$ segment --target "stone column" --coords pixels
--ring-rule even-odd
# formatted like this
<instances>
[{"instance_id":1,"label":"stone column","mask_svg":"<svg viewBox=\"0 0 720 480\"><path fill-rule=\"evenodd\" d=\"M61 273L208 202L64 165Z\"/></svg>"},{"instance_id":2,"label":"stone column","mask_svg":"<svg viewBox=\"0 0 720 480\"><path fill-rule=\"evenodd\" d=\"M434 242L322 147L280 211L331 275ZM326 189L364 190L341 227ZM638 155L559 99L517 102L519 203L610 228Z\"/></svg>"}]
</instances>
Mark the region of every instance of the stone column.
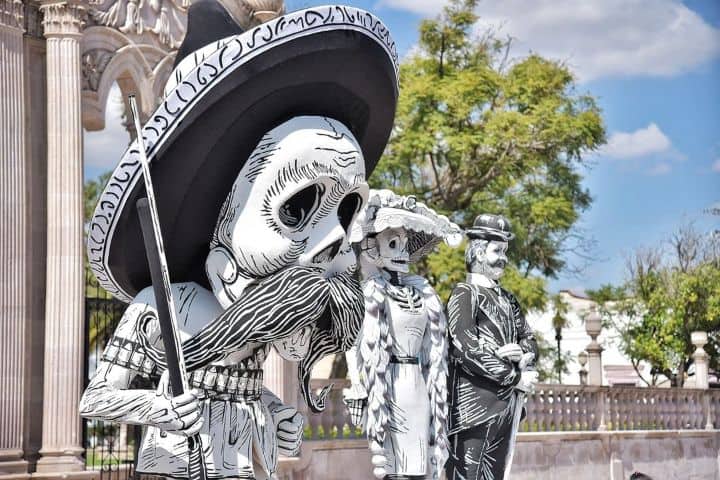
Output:
<instances>
[{"instance_id":1,"label":"stone column","mask_svg":"<svg viewBox=\"0 0 720 480\"><path fill-rule=\"evenodd\" d=\"M298 404L298 394L299 390L297 376L297 364L283 359L274 349L271 349L267 357L263 366L263 372L264 386L271 391L282 400L284 404L297 408Z\"/></svg>"},{"instance_id":2,"label":"stone column","mask_svg":"<svg viewBox=\"0 0 720 480\"><path fill-rule=\"evenodd\" d=\"M709 387L708 363L709 357L703 347L707 344L708 340L707 332L701 331L691 332L691 342L696 348L695 352L692 355L695 367L695 388L702 389L708 389Z\"/></svg>"},{"instance_id":3,"label":"stone column","mask_svg":"<svg viewBox=\"0 0 720 480\"><path fill-rule=\"evenodd\" d=\"M28 202L26 197L27 175L25 152L25 115L23 21L23 2L19 0L0 0L0 89L2 97L0 104L0 192L0 307L0 474L26 473L28 468L23 456L26 372L25 343L28 321L28 261Z\"/></svg>"},{"instance_id":4,"label":"stone column","mask_svg":"<svg viewBox=\"0 0 720 480\"><path fill-rule=\"evenodd\" d=\"M56 474L84 470L81 428L78 406L83 385L84 357L83 194L83 136L81 124L81 67L80 51L81 29L85 9L82 3L73 1L42 1L41 6L46 46L47 72L47 129L48 135L47 246L44 379L43 422L41 457L37 465L37 471Z\"/></svg>"},{"instance_id":5,"label":"stone column","mask_svg":"<svg viewBox=\"0 0 720 480\"><path fill-rule=\"evenodd\" d=\"M588 365L589 369L588 378L588 385L602 385L602 364L601 355L604 348L597 342L597 338L601 332L602 325L600 316L596 309L592 309L585 319L585 325L587 334L591 337L591 341L586 348L588 356Z\"/></svg>"}]
</instances>

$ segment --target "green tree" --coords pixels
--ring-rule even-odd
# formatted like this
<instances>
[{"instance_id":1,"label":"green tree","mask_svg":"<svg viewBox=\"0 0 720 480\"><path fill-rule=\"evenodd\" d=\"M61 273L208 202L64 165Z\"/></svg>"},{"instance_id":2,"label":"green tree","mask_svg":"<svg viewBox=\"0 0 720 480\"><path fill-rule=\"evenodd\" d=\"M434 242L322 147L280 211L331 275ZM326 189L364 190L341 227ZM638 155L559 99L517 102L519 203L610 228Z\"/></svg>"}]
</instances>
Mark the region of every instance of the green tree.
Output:
<instances>
[{"instance_id":1,"label":"green tree","mask_svg":"<svg viewBox=\"0 0 720 480\"><path fill-rule=\"evenodd\" d=\"M88 317L88 343L90 351L95 351L102 346L97 342L100 338L107 334L106 330L114 326L119 312L113 311L112 296L101 287L91 272L86 257L85 261L85 283L86 313ZM94 179L85 180L83 188L84 198L84 223L87 225L91 218L104 188L111 176L112 172L107 172Z\"/></svg>"},{"instance_id":2,"label":"green tree","mask_svg":"<svg viewBox=\"0 0 720 480\"><path fill-rule=\"evenodd\" d=\"M101 194L104 188L111 176L113 172L107 172L100 175L98 178L86 180L83 187L84 201L84 223L89 223Z\"/></svg>"},{"instance_id":3,"label":"green tree","mask_svg":"<svg viewBox=\"0 0 720 480\"><path fill-rule=\"evenodd\" d=\"M582 211L591 204L591 195L581 184L585 155L605 142L605 131L598 107L592 97L576 93L573 75L565 65L534 55L515 61L509 59L510 40L502 40L489 33L479 37L474 34L476 0L453 0L438 19L422 21L418 49L401 64L400 96L394 130L382 161L370 181L372 186L390 188L401 194L413 194L460 224L467 227L480 212L502 213L513 221L516 235L510 250L512 265L503 283L517 295L523 306L545 306L545 279L569 267L562 258L569 249L585 255L587 244L575 225ZM433 281L446 299L451 286L464 271L461 250L441 249L417 268Z\"/></svg>"},{"instance_id":4,"label":"green tree","mask_svg":"<svg viewBox=\"0 0 720 480\"><path fill-rule=\"evenodd\" d=\"M654 385L663 377L669 378L675 386L682 386L692 362L693 347L690 337L692 331L700 330L708 332L709 342L705 347L710 356L710 369L717 373L720 369L720 258L717 237L698 233L691 225L678 230L662 247L638 249L629 259L627 267L629 280L622 286L606 285L596 291L589 292L590 296L601 305L601 312L607 325L619 332L621 349L631 360L637 372L647 384ZM641 375L640 363L650 364L652 373L649 379Z\"/></svg>"}]
</instances>

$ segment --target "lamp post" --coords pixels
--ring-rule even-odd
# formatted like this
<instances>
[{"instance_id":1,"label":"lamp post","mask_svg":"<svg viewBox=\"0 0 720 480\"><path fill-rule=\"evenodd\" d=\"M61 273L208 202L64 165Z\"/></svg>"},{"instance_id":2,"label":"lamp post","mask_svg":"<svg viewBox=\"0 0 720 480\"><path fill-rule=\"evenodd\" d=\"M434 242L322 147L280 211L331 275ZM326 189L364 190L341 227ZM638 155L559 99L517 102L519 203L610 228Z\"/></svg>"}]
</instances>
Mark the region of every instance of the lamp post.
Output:
<instances>
[{"instance_id":1,"label":"lamp post","mask_svg":"<svg viewBox=\"0 0 720 480\"><path fill-rule=\"evenodd\" d=\"M560 385L562 382L562 362L561 353L562 327L555 327L556 336L555 334L556 346L556 354L557 356L556 363L558 382Z\"/></svg>"}]
</instances>

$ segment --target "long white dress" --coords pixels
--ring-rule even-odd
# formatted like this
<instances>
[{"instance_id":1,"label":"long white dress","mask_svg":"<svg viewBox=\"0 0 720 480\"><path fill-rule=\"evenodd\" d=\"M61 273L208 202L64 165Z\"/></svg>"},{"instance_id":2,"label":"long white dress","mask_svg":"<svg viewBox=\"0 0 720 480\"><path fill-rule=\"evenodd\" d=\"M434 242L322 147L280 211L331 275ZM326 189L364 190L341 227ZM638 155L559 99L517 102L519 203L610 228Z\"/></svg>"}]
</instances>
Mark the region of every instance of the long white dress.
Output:
<instances>
[{"instance_id":1,"label":"long white dress","mask_svg":"<svg viewBox=\"0 0 720 480\"><path fill-rule=\"evenodd\" d=\"M406 276L398 287L379 276L367 280L365 284L366 314L359 340L358 363L361 367L361 382L368 396L368 412L366 428L372 449L374 440L382 437L382 450L386 459L385 470L389 478L427 478L431 458L441 467L445 454L442 441L438 453L433 450L436 423L444 423L446 406L443 389L433 386L433 372L446 372L444 352L444 335L439 336L436 355L431 359L433 345L431 325L444 329L444 318L440 301L434 291L422 277ZM385 378L385 392L375 384ZM439 475L439 468L435 468L432 477Z\"/></svg>"}]
</instances>

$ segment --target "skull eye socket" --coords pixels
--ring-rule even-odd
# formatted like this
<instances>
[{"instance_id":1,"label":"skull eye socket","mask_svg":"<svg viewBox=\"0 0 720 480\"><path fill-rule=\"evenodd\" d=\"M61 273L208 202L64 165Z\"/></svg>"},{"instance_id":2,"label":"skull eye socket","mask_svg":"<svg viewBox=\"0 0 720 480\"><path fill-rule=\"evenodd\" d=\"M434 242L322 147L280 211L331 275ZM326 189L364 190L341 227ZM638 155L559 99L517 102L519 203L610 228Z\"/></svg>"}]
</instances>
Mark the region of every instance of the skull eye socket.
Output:
<instances>
[{"instance_id":1,"label":"skull eye socket","mask_svg":"<svg viewBox=\"0 0 720 480\"><path fill-rule=\"evenodd\" d=\"M286 226L290 228L297 229L304 227L315 212L320 204L321 199L325 191L325 187L321 184L313 184L301 190L293 195L281 205L278 211L279 220Z\"/></svg>"},{"instance_id":2,"label":"skull eye socket","mask_svg":"<svg viewBox=\"0 0 720 480\"><path fill-rule=\"evenodd\" d=\"M350 227L355 216L359 211L362 205L363 201L362 197L357 193L349 193L340 203L338 207L338 218L343 228L347 231Z\"/></svg>"},{"instance_id":3,"label":"skull eye socket","mask_svg":"<svg viewBox=\"0 0 720 480\"><path fill-rule=\"evenodd\" d=\"M395 249L397 244L397 240L396 239L392 239L388 244L391 249Z\"/></svg>"}]
</instances>

